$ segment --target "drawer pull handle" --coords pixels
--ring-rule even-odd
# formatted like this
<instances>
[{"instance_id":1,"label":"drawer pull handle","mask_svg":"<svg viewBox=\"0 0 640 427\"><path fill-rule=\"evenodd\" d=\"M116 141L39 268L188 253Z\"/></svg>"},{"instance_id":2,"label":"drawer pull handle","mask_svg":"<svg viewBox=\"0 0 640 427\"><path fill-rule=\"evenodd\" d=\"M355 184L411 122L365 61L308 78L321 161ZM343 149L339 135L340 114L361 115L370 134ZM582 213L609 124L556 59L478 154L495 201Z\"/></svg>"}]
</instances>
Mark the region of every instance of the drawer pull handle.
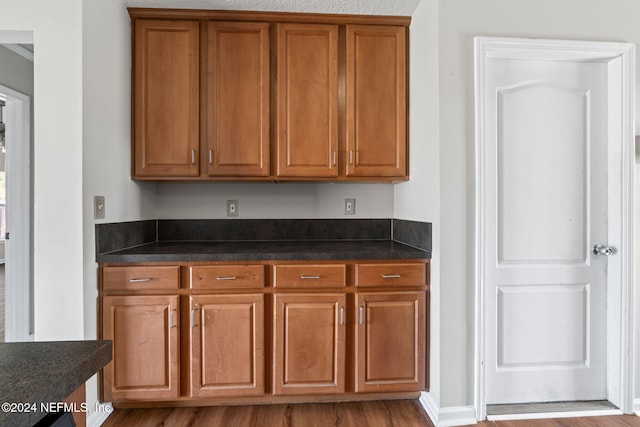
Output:
<instances>
[{"instance_id":1,"label":"drawer pull handle","mask_svg":"<svg viewBox=\"0 0 640 427\"><path fill-rule=\"evenodd\" d=\"M191 151L191 161L192 165L196 165L196 151L197 150L193 149Z\"/></svg>"},{"instance_id":2,"label":"drawer pull handle","mask_svg":"<svg viewBox=\"0 0 640 427\"><path fill-rule=\"evenodd\" d=\"M300 279L306 280L311 279L316 279L314 280L320 279L320 276L318 275L302 275L301 274Z\"/></svg>"},{"instance_id":3,"label":"drawer pull handle","mask_svg":"<svg viewBox=\"0 0 640 427\"><path fill-rule=\"evenodd\" d=\"M130 284L131 283L135 283L148 282L152 280L151 278L131 278L133 279L129 279Z\"/></svg>"},{"instance_id":4,"label":"drawer pull handle","mask_svg":"<svg viewBox=\"0 0 640 427\"><path fill-rule=\"evenodd\" d=\"M381 275L383 279L394 279L401 278L401 275L399 274L391 274L387 275L383 274Z\"/></svg>"},{"instance_id":5,"label":"drawer pull handle","mask_svg":"<svg viewBox=\"0 0 640 427\"><path fill-rule=\"evenodd\" d=\"M362 325L364 324L364 308L365 307L361 306L359 308L359 324Z\"/></svg>"},{"instance_id":6,"label":"drawer pull handle","mask_svg":"<svg viewBox=\"0 0 640 427\"><path fill-rule=\"evenodd\" d=\"M219 276L221 277L217 277L216 280L221 281L227 281L236 280L237 278L237 276Z\"/></svg>"},{"instance_id":7,"label":"drawer pull handle","mask_svg":"<svg viewBox=\"0 0 640 427\"><path fill-rule=\"evenodd\" d=\"M340 307L339 316L339 325L342 326L344 325L344 307Z\"/></svg>"}]
</instances>

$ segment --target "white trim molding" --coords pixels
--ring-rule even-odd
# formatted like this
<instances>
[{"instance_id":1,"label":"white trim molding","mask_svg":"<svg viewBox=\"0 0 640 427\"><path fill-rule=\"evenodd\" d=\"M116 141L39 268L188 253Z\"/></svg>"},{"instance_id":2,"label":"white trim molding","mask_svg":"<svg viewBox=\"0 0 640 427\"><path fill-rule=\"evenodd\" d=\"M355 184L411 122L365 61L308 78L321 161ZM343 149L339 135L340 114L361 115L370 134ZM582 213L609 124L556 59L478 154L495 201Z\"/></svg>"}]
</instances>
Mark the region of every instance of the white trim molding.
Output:
<instances>
[{"instance_id":1,"label":"white trim molding","mask_svg":"<svg viewBox=\"0 0 640 427\"><path fill-rule=\"evenodd\" d=\"M98 427L102 425L106 420L110 416L114 409L111 403L96 403L95 411L87 413L86 423L87 427Z\"/></svg>"},{"instance_id":2,"label":"white trim molding","mask_svg":"<svg viewBox=\"0 0 640 427\"><path fill-rule=\"evenodd\" d=\"M624 413L640 412L640 402L633 399L634 365L634 315L633 311L634 245L635 140L635 45L629 43L570 41L535 39L485 37L476 37L474 41L475 53L475 153L475 314L474 375L474 407L477 420L486 419L485 341L486 337L486 256L484 250L487 239L486 230L486 197L488 189L486 180L487 132L486 114L484 110L485 101L490 94L485 93L486 63L492 58L514 59L588 61L607 63L609 67L609 87L615 96L611 97L609 106L616 114L616 120L612 121L615 149L615 168L609 167L611 173L618 173L608 181L615 182L616 188L609 202L609 210L620 219L619 225L614 231L619 243L619 249L615 275L618 286L608 293L607 311L618 314L607 317L607 331L614 331L615 340L607 342L612 362L607 373L608 399Z\"/></svg>"},{"instance_id":3,"label":"white trim molding","mask_svg":"<svg viewBox=\"0 0 640 427\"><path fill-rule=\"evenodd\" d=\"M10 239L5 240L6 281L5 290L5 337L6 342L17 341L33 341L32 320L33 280L32 273L33 257L31 248L32 242L32 230L31 147L31 97L4 86L0 85L0 92L6 100L7 146L7 154L6 175L11 178L7 180L6 195L8 200L6 215L7 230L10 234Z\"/></svg>"},{"instance_id":4,"label":"white trim molding","mask_svg":"<svg viewBox=\"0 0 640 427\"><path fill-rule=\"evenodd\" d=\"M640 399L635 399L633 405L633 412L636 414L634 415L640 416Z\"/></svg>"},{"instance_id":5,"label":"white trim molding","mask_svg":"<svg viewBox=\"0 0 640 427\"><path fill-rule=\"evenodd\" d=\"M477 424L474 407L470 406L448 407L440 408L430 393L422 393L419 400L435 427L446 427L472 425Z\"/></svg>"}]
</instances>

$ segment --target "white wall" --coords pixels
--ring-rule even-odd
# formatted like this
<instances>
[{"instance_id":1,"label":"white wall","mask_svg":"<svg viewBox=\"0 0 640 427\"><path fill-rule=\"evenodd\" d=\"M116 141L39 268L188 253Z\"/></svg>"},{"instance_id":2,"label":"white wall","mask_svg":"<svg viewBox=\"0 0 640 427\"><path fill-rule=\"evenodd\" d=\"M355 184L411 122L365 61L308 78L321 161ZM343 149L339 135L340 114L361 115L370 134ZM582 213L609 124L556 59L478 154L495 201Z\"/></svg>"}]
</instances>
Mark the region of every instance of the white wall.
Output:
<instances>
[{"instance_id":1,"label":"white wall","mask_svg":"<svg viewBox=\"0 0 640 427\"><path fill-rule=\"evenodd\" d=\"M130 25L126 9L120 1L83 0L83 49L81 53L83 72L82 80L83 96L82 136L84 144L82 185L83 235L84 323L84 339L97 339L97 265L95 261L95 223L129 221L154 218L155 184L130 181ZM105 196L106 219L98 221L93 221L93 198L96 194ZM86 386L88 410L93 413L97 399L97 382L94 377ZM40 51L40 45L36 44L36 52ZM90 419L95 415L90 413Z\"/></svg>"},{"instance_id":2,"label":"white wall","mask_svg":"<svg viewBox=\"0 0 640 427\"><path fill-rule=\"evenodd\" d=\"M7 87L33 98L33 89L34 85L33 76L33 62L15 53L3 46L0 46L0 85Z\"/></svg>"},{"instance_id":3,"label":"white wall","mask_svg":"<svg viewBox=\"0 0 640 427\"><path fill-rule=\"evenodd\" d=\"M61 0L54 3L44 0L26 0L22 1L0 0L0 30L33 31L35 44L39 50L34 63L35 119L34 142L34 274L35 338L39 340L62 339L81 339L83 335L82 236L82 98L82 72L81 53L82 41L81 0Z\"/></svg>"},{"instance_id":4,"label":"white wall","mask_svg":"<svg viewBox=\"0 0 640 427\"><path fill-rule=\"evenodd\" d=\"M640 28L635 17L640 16L640 3L630 0L567 0L560 2L553 0L530 1L526 0L439 0L439 26L440 146L440 227L441 291L440 308L442 313L440 335L448 338L441 341L441 375L448 379L441 384L441 406L473 405L473 312L474 182L474 154L473 37L478 36L505 36L608 41L640 42ZM636 374L636 396L640 396L640 382ZM636 321L636 332L640 334L640 325Z\"/></svg>"},{"instance_id":5,"label":"white wall","mask_svg":"<svg viewBox=\"0 0 640 427\"><path fill-rule=\"evenodd\" d=\"M439 299L440 291L440 187L438 101L438 2L434 0L422 0L413 15L410 30L410 181L394 185L394 218L420 221L432 223L431 295L430 316L430 391L433 399L439 403L441 375L440 363L440 343L441 317ZM446 372L447 380L453 373Z\"/></svg>"},{"instance_id":6,"label":"white wall","mask_svg":"<svg viewBox=\"0 0 640 427\"><path fill-rule=\"evenodd\" d=\"M323 183L319 184L305 183L264 183L242 184L221 183L175 184L158 184L157 192L156 213L158 218L165 219L188 218L192 219L211 218L226 218L226 199L239 200L239 218L391 218L393 214L393 184L363 184ZM356 198L356 215L344 216L344 198Z\"/></svg>"}]
</instances>

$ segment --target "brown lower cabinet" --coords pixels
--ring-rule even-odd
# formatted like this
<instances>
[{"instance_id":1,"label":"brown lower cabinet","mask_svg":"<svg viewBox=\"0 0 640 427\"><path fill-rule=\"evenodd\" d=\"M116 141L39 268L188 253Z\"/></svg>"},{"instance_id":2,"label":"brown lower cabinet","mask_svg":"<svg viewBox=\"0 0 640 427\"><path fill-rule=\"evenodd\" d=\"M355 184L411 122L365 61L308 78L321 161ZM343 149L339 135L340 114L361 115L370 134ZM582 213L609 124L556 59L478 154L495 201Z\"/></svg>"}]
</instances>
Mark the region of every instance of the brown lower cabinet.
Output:
<instances>
[{"instance_id":1,"label":"brown lower cabinet","mask_svg":"<svg viewBox=\"0 0 640 427\"><path fill-rule=\"evenodd\" d=\"M425 385L425 372L424 368L426 335L425 330L425 292L370 292L356 295L356 309L358 313L358 320L356 330L356 392L366 392L423 390Z\"/></svg>"},{"instance_id":2,"label":"brown lower cabinet","mask_svg":"<svg viewBox=\"0 0 640 427\"><path fill-rule=\"evenodd\" d=\"M113 360L105 366L103 376L105 401L135 400L159 400L174 399L179 396L179 327L178 296L169 296L130 295L126 296L103 296L103 339L113 341Z\"/></svg>"},{"instance_id":3,"label":"brown lower cabinet","mask_svg":"<svg viewBox=\"0 0 640 427\"><path fill-rule=\"evenodd\" d=\"M194 397L253 396L264 394L264 339L263 294L249 294L247 295L199 295L191 297L191 355L190 359L191 369L190 395Z\"/></svg>"},{"instance_id":4,"label":"brown lower cabinet","mask_svg":"<svg viewBox=\"0 0 640 427\"><path fill-rule=\"evenodd\" d=\"M273 393L277 395L308 394L336 394L345 392L345 294L331 293L312 293L310 294L275 294L274 299L274 376Z\"/></svg>"},{"instance_id":5,"label":"brown lower cabinet","mask_svg":"<svg viewBox=\"0 0 640 427\"><path fill-rule=\"evenodd\" d=\"M269 262L249 264L229 263L105 265L100 266L101 338L113 340L113 361L104 368L102 375L102 400L117 403L154 402L164 405L192 400L198 404L211 403L256 402L327 398L353 400L372 393L386 394L417 392L426 389L426 368L428 268L426 260L390 262L339 262L287 263Z\"/></svg>"}]
</instances>

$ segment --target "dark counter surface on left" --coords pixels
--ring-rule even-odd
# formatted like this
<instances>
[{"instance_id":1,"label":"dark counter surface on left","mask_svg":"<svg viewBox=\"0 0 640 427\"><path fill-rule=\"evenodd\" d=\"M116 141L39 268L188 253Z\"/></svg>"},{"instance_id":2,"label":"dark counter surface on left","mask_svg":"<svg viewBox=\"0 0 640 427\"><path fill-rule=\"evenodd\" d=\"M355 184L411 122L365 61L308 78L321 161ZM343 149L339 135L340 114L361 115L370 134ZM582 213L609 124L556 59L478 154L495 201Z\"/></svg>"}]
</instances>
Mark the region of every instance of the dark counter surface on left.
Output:
<instances>
[{"instance_id":1,"label":"dark counter surface on left","mask_svg":"<svg viewBox=\"0 0 640 427\"><path fill-rule=\"evenodd\" d=\"M105 340L89 341L24 342L18 343L0 343L0 402L3 406L0 412L0 426L31 426L47 414L39 412L41 403L52 403L62 402L71 394L109 362L112 357L112 342ZM24 409L17 406L26 404L38 409L37 413L30 410L15 411L11 409Z\"/></svg>"}]
</instances>

